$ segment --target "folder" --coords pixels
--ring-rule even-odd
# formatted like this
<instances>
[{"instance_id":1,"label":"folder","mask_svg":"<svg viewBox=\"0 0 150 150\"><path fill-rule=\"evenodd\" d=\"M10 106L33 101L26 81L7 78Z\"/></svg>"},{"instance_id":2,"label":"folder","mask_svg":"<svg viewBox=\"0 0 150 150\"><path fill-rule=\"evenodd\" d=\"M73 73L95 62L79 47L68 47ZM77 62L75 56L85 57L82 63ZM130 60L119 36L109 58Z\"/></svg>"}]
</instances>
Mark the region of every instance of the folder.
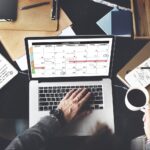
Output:
<instances>
[{"instance_id":1,"label":"folder","mask_svg":"<svg viewBox=\"0 0 150 150\"><path fill-rule=\"evenodd\" d=\"M120 11L112 11L111 17L112 19L112 28L111 26L112 30L112 35L127 36L131 36L132 29L130 28L132 28L132 24L131 13L130 11L118 10Z\"/></svg>"},{"instance_id":2,"label":"folder","mask_svg":"<svg viewBox=\"0 0 150 150\"><path fill-rule=\"evenodd\" d=\"M15 60L25 55L25 51L24 40L25 37L34 36L40 37L45 36L56 36L60 34L62 30L71 25L72 23L68 17L67 16L61 8L60 13L59 26L59 30L55 32L39 31L25 31L9 30L0 30L0 40L2 43L4 47L12 59L12 60L16 61Z\"/></svg>"},{"instance_id":3,"label":"folder","mask_svg":"<svg viewBox=\"0 0 150 150\"><path fill-rule=\"evenodd\" d=\"M34 1L30 0L18 0L18 9L17 20L13 22L1 22L0 25L0 29L18 30L33 31L56 31L58 28L58 18L57 20L53 20L51 19L52 7L52 1L50 0L50 4L37 7L25 10L21 10L22 7L33 4L43 2L43 0L38 0ZM7 11L7 8L6 9Z\"/></svg>"},{"instance_id":4,"label":"folder","mask_svg":"<svg viewBox=\"0 0 150 150\"><path fill-rule=\"evenodd\" d=\"M131 36L131 32L132 28L131 30L132 25L131 12L129 11L124 10L120 10L116 8L113 8L113 9L106 14L106 15L99 19L96 23L107 35L126 36Z\"/></svg>"},{"instance_id":5,"label":"folder","mask_svg":"<svg viewBox=\"0 0 150 150\"><path fill-rule=\"evenodd\" d=\"M125 78L126 74L130 72L132 70L138 66L147 59L150 58L150 42L148 42L133 58L117 73L117 76L126 86L130 87L130 86L126 80ZM146 87L150 94L150 85Z\"/></svg>"}]
</instances>

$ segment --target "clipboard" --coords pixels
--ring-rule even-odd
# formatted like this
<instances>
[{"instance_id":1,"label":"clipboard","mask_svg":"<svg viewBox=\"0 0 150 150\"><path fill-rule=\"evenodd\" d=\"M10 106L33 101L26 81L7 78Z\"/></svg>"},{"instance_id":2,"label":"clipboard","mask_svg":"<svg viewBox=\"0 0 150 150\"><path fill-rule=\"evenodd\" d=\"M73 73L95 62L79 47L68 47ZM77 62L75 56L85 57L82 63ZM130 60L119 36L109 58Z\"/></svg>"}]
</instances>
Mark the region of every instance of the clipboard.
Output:
<instances>
[{"instance_id":1,"label":"clipboard","mask_svg":"<svg viewBox=\"0 0 150 150\"><path fill-rule=\"evenodd\" d=\"M17 20L13 22L1 22L0 25L0 29L3 30L17 30L34 31L56 31L58 28L58 19L54 20L51 19L52 9L52 0L48 0L50 1L50 4L42 6L29 9L25 10L21 10L22 7L33 4L43 2L43 0L35 0L37 1L29 0L18 0L18 9Z\"/></svg>"},{"instance_id":2,"label":"clipboard","mask_svg":"<svg viewBox=\"0 0 150 150\"><path fill-rule=\"evenodd\" d=\"M126 74L130 71L137 67L138 66L144 61L150 57L150 42L148 42L133 58L117 73L117 77L128 87L130 87L130 86L126 80L125 79ZM150 85L146 87L150 94Z\"/></svg>"}]
</instances>

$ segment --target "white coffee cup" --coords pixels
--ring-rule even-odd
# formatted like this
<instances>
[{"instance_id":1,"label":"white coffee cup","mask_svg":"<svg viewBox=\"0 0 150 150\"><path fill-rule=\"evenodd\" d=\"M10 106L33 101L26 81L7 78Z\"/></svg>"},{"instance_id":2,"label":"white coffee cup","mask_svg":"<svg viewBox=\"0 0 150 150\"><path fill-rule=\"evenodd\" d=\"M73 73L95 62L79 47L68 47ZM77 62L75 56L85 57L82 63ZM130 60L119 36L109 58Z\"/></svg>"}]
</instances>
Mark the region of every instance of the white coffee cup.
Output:
<instances>
[{"instance_id":1,"label":"white coffee cup","mask_svg":"<svg viewBox=\"0 0 150 150\"><path fill-rule=\"evenodd\" d=\"M125 103L127 108L133 111L140 111L138 110L145 112L145 107L146 109L147 104L149 104L149 94L146 88L142 87L132 87L130 88L129 88L126 94L125 99Z\"/></svg>"}]
</instances>

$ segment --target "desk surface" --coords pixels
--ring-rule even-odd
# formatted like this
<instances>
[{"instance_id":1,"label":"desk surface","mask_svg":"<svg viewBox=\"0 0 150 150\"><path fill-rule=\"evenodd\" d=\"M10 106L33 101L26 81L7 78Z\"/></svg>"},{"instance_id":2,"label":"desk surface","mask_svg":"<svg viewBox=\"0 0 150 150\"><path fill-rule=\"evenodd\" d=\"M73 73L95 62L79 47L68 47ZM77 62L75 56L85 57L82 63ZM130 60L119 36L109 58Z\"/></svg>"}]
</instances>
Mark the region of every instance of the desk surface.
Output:
<instances>
[{"instance_id":1,"label":"desk surface","mask_svg":"<svg viewBox=\"0 0 150 150\"><path fill-rule=\"evenodd\" d=\"M142 112L131 112L125 107L124 100L126 90L118 87L115 85L124 86L116 77L117 72L127 63L129 59L133 57L147 42L143 40L134 40L131 38L116 38L115 54L113 72L112 80L113 82L113 90L114 108L115 122L116 134L117 134L125 138L130 139L136 136L140 135L144 133L143 128L142 116L143 116ZM73 28L76 34L80 35L85 34L83 35L94 34L104 34L102 30L94 23L108 12L111 8L94 3L89 0L66 0L62 2L62 7L68 15L73 23ZM0 118L24 118L28 119L28 90L29 90L28 86L29 80L27 75L20 74L0 91ZM123 4L123 6L129 6L129 2L126 0L117 0L118 3ZM0 44L0 49L5 56L9 59L9 58L4 49ZM16 67L17 68L16 64L10 60Z\"/></svg>"}]
</instances>

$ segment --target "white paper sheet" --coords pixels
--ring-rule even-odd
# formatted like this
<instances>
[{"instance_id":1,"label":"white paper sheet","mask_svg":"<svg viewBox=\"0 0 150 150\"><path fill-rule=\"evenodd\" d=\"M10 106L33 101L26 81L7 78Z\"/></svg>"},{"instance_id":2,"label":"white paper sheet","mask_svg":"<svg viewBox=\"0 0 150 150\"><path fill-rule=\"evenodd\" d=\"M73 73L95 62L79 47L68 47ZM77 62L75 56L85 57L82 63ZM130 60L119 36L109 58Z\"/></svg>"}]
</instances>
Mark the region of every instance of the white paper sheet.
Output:
<instances>
[{"instance_id":1,"label":"white paper sheet","mask_svg":"<svg viewBox=\"0 0 150 150\"><path fill-rule=\"evenodd\" d=\"M4 57L0 54L0 89L5 85L13 78L17 75L18 72L17 71Z\"/></svg>"},{"instance_id":2,"label":"white paper sheet","mask_svg":"<svg viewBox=\"0 0 150 150\"><path fill-rule=\"evenodd\" d=\"M148 58L148 59L143 62L143 63L138 66L133 70L126 75L125 78L128 83L132 86L137 86L137 87L141 86L145 87L149 85L150 83L150 58Z\"/></svg>"}]
</instances>

